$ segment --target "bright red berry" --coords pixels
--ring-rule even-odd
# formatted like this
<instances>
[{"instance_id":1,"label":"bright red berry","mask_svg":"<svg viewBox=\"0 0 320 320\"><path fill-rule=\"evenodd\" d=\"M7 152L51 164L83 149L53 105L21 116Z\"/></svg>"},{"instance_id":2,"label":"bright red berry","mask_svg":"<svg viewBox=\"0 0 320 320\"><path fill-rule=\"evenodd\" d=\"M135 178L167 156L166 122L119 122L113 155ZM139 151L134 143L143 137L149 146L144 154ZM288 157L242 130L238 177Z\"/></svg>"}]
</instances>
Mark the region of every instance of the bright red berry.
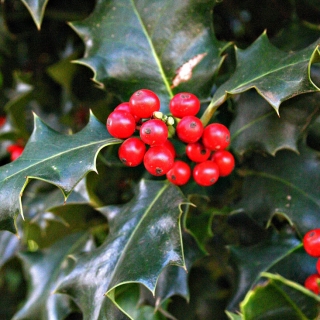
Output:
<instances>
[{"instance_id":1,"label":"bright red berry","mask_svg":"<svg viewBox=\"0 0 320 320\"><path fill-rule=\"evenodd\" d=\"M155 147L150 147L145 154L143 162L146 169L149 173L155 176L161 176L166 174L172 167L174 163L174 158L170 150L163 146L153 146Z\"/></svg>"},{"instance_id":2,"label":"bright red berry","mask_svg":"<svg viewBox=\"0 0 320 320\"><path fill-rule=\"evenodd\" d=\"M217 182L217 181L219 177L219 169L217 165L213 161L207 160L196 165L193 170L193 177L197 184L201 185L202 186L210 186Z\"/></svg>"},{"instance_id":3,"label":"bright red berry","mask_svg":"<svg viewBox=\"0 0 320 320\"><path fill-rule=\"evenodd\" d=\"M199 118L198 118L194 116L186 116L181 119L176 128L176 133L179 139L184 142L187 143L193 143L199 140L202 135L203 131L203 125Z\"/></svg>"},{"instance_id":4,"label":"bright red berry","mask_svg":"<svg viewBox=\"0 0 320 320\"><path fill-rule=\"evenodd\" d=\"M212 160L218 165L219 169L220 176L224 177L230 175L233 170L235 166L235 160L233 154L226 150L221 150L213 153L211 160Z\"/></svg>"},{"instance_id":5,"label":"bright red berry","mask_svg":"<svg viewBox=\"0 0 320 320\"><path fill-rule=\"evenodd\" d=\"M186 147L186 154L191 161L196 162L202 162L208 160L209 156L210 156L211 152L208 148L204 147L202 143L198 141L198 142L193 143L189 143Z\"/></svg>"},{"instance_id":6,"label":"bright red berry","mask_svg":"<svg viewBox=\"0 0 320 320\"><path fill-rule=\"evenodd\" d=\"M216 151L225 149L229 146L230 142L230 132L228 128L222 124L218 123L212 123L205 127L203 132L202 139L203 144L208 148L213 151Z\"/></svg>"},{"instance_id":7,"label":"bright red berry","mask_svg":"<svg viewBox=\"0 0 320 320\"><path fill-rule=\"evenodd\" d=\"M185 162L180 160L178 160L174 162L173 166L166 174L167 179L172 183L180 186L185 184L189 181L191 174L191 169L189 165Z\"/></svg>"},{"instance_id":8,"label":"bright red berry","mask_svg":"<svg viewBox=\"0 0 320 320\"><path fill-rule=\"evenodd\" d=\"M181 118L185 117L186 116L194 116L199 112L200 108L200 102L199 100L194 94L186 92L176 94L170 101L169 106L170 111L174 117Z\"/></svg>"},{"instance_id":9,"label":"bright red berry","mask_svg":"<svg viewBox=\"0 0 320 320\"><path fill-rule=\"evenodd\" d=\"M160 101L158 97L153 91L146 89L142 89L137 91L130 97L129 103L131 108L132 115L133 114L141 118L149 118L152 116L153 112L161 110L160 109Z\"/></svg>"},{"instance_id":10,"label":"bright red berry","mask_svg":"<svg viewBox=\"0 0 320 320\"><path fill-rule=\"evenodd\" d=\"M310 277L309 275L305 281L304 286L308 289L312 291L316 294L320 294L319 293L320 275L318 274L311 274Z\"/></svg>"},{"instance_id":11,"label":"bright red berry","mask_svg":"<svg viewBox=\"0 0 320 320\"><path fill-rule=\"evenodd\" d=\"M125 111L131 114L132 114L131 109L129 102L122 102L124 103L120 103L117 107L115 107L114 111ZM137 122L141 119L140 118L134 115L133 115L135 119L136 123Z\"/></svg>"},{"instance_id":12,"label":"bright red berry","mask_svg":"<svg viewBox=\"0 0 320 320\"><path fill-rule=\"evenodd\" d=\"M146 121L141 125L140 130L140 136L142 140L142 141L151 146L160 145L164 144L168 137L168 128L166 124L161 120L157 119L151 119Z\"/></svg>"},{"instance_id":13,"label":"bright red berry","mask_svg":"<svg viewBox=\"0 0 320 320\"><path fill-rule=\"evenodd\" d=\"M135 131L136 123L134 118L133 115L125 111L114 111L108 116L106 124L107 129L109 132L113 137L122 139L130 137L134 132Z\"/></svg>"},{"instance_id":14,"label":"bright red berry","mask_svg":"<svg viewBox=\"0 0 320 320\"><path fill-rule=\"evenodd\" d=\"M176 153L175 148L172 142L168 139L167 139L163 145L169 149L169 152L170 150L174 158L176 157Z\"/></svg>"},{"instance_id":15,"label":"bright red berry","mask_svg":"<svg viewBox=\"0 0 320 320\"><path fill-rule=\"evenodd\" d=\"M0 127L1 127L5 124L6 120L6 117L2 116L0 116Z\"/></svg>"},{"instance_id":16,"label":"bright red berry","mask_svg":"<svg viewBox=\"0 0 320 320\"><path fill-rule=\"evenodd\" d=\"M304 235L303 239L303 243L305 251L311 256L316 257L320 257L320 229L314 229L309 231Z\"/></svg>"},{"instance_id":17,"label":"bright red berry","mask_svg":"<svg viewBox=\"0 0 320 320\"><path fill-rule=\"evenodd\" d=\"M123 142L119 148L118 153L119 158L125 165L130 167L134 167L142 163L146 150L146 146L144 142L140 139L136 137L130 137Z\"/></svg>"},{"instance_id":18,"label":"bright red berry","mask_svg":"<svg viewBox=\"0 0 320 320\"><path fill-rule=\"evenodd\" d=\"M10 154L10 160L13 161L20 157L23 152L24 149L25 148L20 145L15 144L7 147L7 150Z\"/></svg>"}]
</instances>

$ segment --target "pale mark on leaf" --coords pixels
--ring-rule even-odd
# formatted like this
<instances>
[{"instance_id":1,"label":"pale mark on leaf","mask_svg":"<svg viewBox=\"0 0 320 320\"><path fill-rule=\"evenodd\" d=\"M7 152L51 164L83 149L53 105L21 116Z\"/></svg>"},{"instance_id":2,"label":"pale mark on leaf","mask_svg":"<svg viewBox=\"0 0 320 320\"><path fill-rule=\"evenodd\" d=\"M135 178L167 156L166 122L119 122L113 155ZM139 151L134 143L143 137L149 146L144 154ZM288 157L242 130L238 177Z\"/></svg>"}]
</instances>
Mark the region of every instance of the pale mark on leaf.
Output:
<instances>
[{"instance_id":1,"label":"pale mark on leaf","mask_svg":"<svg viewBox=\"0 0 320 320\"><path fill-rule=\"evenodd\" d=\"M172 82L171 88L173 88L177 87L180 83L185 82L191 79L192 75L193 68L200 63L200 61L208 54L206 53L202 53L195 56L188 61L176 70L176 75Z\"/></svg>"}]
</instances>

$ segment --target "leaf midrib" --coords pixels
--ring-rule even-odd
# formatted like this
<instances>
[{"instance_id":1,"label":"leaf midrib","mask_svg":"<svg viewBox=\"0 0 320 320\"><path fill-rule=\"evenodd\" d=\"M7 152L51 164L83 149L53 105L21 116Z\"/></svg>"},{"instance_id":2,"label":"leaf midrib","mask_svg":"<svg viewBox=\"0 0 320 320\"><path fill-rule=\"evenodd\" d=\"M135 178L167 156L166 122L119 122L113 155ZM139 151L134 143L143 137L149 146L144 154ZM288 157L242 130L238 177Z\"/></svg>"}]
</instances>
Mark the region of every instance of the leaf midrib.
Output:
<instances>
[{"instance_id":1,"label":"leaf midrib","mask_svg":"<svg viewBox=\"0 0 320 320\"><path fill-rule=\"evenodd\" d=\"M121 254L119 255L116 263L112 273L110 277L110 281L109 284L110 284L117 270L118 266L120 262L127 251L132 240L136 233L140 228L140 226L154 205L167 188L169 184L165 184L160 190L157 194L157 195L149 205L146 209L144 213L139 220L140 221L136 224L135 228L126 242L126 244L123 249ZM118 286L119 286L125 282L121 282L116 285L108 289L105 295L109 295L109 294L112 290Z\"/></svg>"},{"instance_id":2,"label":"leaf midrib","mask_svg":"<svg viewBox=\"0 0 320 320\"><path fill-rule=\"evenodd\" d=\"M101 140L84 145L83 145L66 150L68 151L58 153L53 155L53 156L43 159L40 161L36 162L29 166L24 168L21 170L17 171L12 174L8 176L3 180L1 182L8 180L17 175L26 171L35 166L37 166L42 163L53 159L74 151L82 148L86 148L93 145L102 143L102 142L106 140L105 139ZM26 160L22 158L18 161L21 161ZM3 169L4 171L5 167L3 167Z\"/></svg>"},{"instance_id":3,"label":"leaf midrib","mask_svg":"<svg viewBox=\"0 0 320 320\"><path fill-rule=\"evenodd\" d=\"M268 179L277 181L282 183L291 188L295 190L315 204L317 206L320 208L320 205L315 198L311 196L300 188L286 180L275 175L264 172L251 170L245 170L245 174L248 175L252 175L259 176L264 178L268 178Z\"/></svg>"},{"instance_id":4,"label":"leaf midrib","mask_svg":"<svg viewBox=\"0 0 320 320\"><path fill-rule=\"evenodd\" d=\"M252 82L264 77L265 77L271 74L282 70L300 63L311 60L310 59L310 56L308 59L300 60L297 62L290 64L286 65L276 69L272 69L272 70L268 72L251 79L250 80L239 85L231 89L231 91L225 90L223 90L223 94L221 95L217 98L214 100L216 101L220 100L223 97L228 93L232 94L233 91L237 90L242 87L244 87L251 83ZM229 81L228 81L218 89L222 90ZM232 77L236 76L236 72L235 72ZM257 87L254 85L252 85L252 87ZM240 77L235 77L238 78Z\"/></svg>"},{"instance_id":5,"label":"leaf midrib","mask_svg":"<svg viewBox=\"0 0 320 320\"><path fill-rule=\"evenodd\" d=\"M134 12L141 26L143 32L149 44L152 54L159 69L160 74L162 78L168 93L171 99L173 97L173 93L167 79L163 68L159 57L158 56L152 41L149 35L140 15L134 2L134 0L130 0Z\"/></svg>"}]
</instances>

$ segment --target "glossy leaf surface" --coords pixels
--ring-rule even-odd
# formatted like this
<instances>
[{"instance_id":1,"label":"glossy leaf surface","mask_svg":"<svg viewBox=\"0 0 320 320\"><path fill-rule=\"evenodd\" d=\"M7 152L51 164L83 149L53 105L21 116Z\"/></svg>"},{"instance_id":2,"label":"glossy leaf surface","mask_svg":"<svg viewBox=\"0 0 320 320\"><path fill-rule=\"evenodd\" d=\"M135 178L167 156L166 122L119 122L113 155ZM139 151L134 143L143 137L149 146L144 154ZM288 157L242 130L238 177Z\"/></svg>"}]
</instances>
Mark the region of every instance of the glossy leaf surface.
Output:
<instances>
[{"instance_id":1,"label":"glossy leaf surface","mask_svg":"<svg viewBox=\"0 0 320 320\"><path fill-rule=\"evenodd\" d=\"M41 24L43 19L46 6L49 0L21 0L25 5L30 13L38 29L42 28L41 27Z\"/></svg>"},{"instance_id":2,"label":"glossy leaf surface","mask_svg":"<svg viewBox=\"0 0 320 320\"><path fill-rule=\"evenodd\" d=\"M245 319L249 320L264 319L292 319L297 320L306 319L315 319L318 314L318 307L320 300L320 298L309 291L302 286L288 280L278 275L267 273L263 273L264 277L268 278L268 281L256 287L251 291L248 294L246 298L241 305L241 310Z\"/></svg>"},{"instance_id":3,"label":"glossy leaf surface","mask_svg":"<svg viewBox=\"0 0 320 320\"><path fill-rule=\"evenodd\" d=\"M20 203L22 194L25 187L30 179L38 179L46 181L59 187L64 195L65 200L78 182L90 171L96 171L95 166L95 161L98 151L105 146L120 142L120 140L112 138L104 126L92 114L89 123L82 131L72 135L64 135L57 132L50 128L35 115L34 130L27 144L22 155L16 160L0 168L0 199L1 203L0 218L0 229L15 232L14 219L17 214L22 212Z\"/></svg>"},{"instance_id":4,"label":"glossy leaf surface","mask_svg":"<svg viewBox=\"0 0 320 320\"><path fill-rule=\"evenodd\" d=\"M234 310L240 301L242 301L249 289L257 283L260 277L260 273L270 270L274 265L289 255L300 246L300 241L294 237L284 236L280 236L275 233L270 235L267 239L255 245L243 247L230 246L231 260L232 264L236 267L236 289L232 296L232 298L229 303L228 310Z\"/></svg>"},{"instance_id":5,"label":"glossy leaf surface","mask_svg":"<svg viewBox=\"0 0 320 320\"><path fill-rule=\"evenodd\" d=\"M39 320L44 319L54 319L58 320L63 318L73 310L71 300L69 296L53 293L60 280L68 270L72 267L72 263L66 261L68 255L83 250L88 240L88 235L81 233L75 233L57 242L51 247L41 251L35 252L25 252L18 254L22 260L25 271L30 280L29 289L29 293L26 302L13 318L14 320L31 319Z\"/></svg>"},{"instance_id":6,"label":"glossy leaf surface","mask_svg":"<svg viewBox=\"0 0 320 320\"><path fill-rule=\"evenodd\" d=\"M214 108L222 104L229 96L241 93L253 88L274 108L277 113L279 112L279 107L282 102L299 94L316 91L319 90L310 78L310 69L311 63L320 62L320 53L316 43L298 52L284 52L271 45L266 34L264 33L250 46L244 50L236 48L237 67L233 75L223 84L218 88L213 97L210 108L206 111L209 115Z\"/></svg>"},{"instance_id":7,"label":"glossy leaf surface","mask_svg":"<svg viewBox=\"0 0 320 320\"><path fill-rule=\"evenodd\" d=\"M238 208L243 208L245 212L261 225L265 227L275 214L279 214L287 217L296 228L298 232L302 235L309 230L320 226L319 218L320 206L320 168L319 153L300 143L299 148L299 154L287 150L279 151L275 157L266 157L258 155L254 156L249 170L242 172L246 175L243 187L243 198L237 205Z\"/></svg>"},{"instance_id":8,"label":"glossy leaf surface","mask_svg":"<svg viewBox=\"0 0 320 320\"><path fill-rule=\"evenodd\" d=\"M84 315L84 319L104 319L110 303L109 298L115 301L115 288L123 284L135 282L140 283L154 293L159 276L166 266L175 265L185 268L185 263L182 248L182 242L180 226L181 205L185 200L180 190L176 187L168 183L142 180L137 189L134 198L129 202L121 206L108 206L101 209L108 219L110 227L110 233L105 242L98 248L89 254L76 257L76 267L64 280L58 291L71 295L80 307Z\"/></svg>"},{"instance_id":9,"label":"glossy leaf surface","mask_svg":"<svg viewBox=\"0 0 320 320\"><path fill-rule=\"evenodd\" d=\"M182 71L178 69L187 63L188 75L190 79L178 86L178 90L190 90L201 96L208 96L212 84L214 72L220 67L221 59L220 54L224 44L216 40L211 28L210 14L215 2L211 0L199 1L193 0L161 1L133 0L117 0L109 1L99 0L92 14L82 22L71 23L73 27L83 40L86 46L85 57L77 61L88 66L95 72L94 79L115 92L122 100L127 101L134 91L143 88L154 90L159 96L162 104L162 111L167 112L169 99L173 96L172 86L174 78Z\"/></svg>"},{"instance_id":10,"label":"glossy leaf surface","mask_svg":"<svg viewBox=\"0 0 320 320\"><path fill-rule=\"evenodd\" d=\"M277 151L284 149L289 149L298 153L298 141L302 135L306 132L311 122L319 115L320 110L318 103L320 97L320 93L314 93L296 97L284 102L281 106L280 111L280 117L274 112L268 103L259 96L256 92L251 90L242 94L236 104L236 115L230 127L231 134L232 148L238 154L243 155L246 151L259 150L270 154L275 155Z\"/></svg>"}]
</instances>

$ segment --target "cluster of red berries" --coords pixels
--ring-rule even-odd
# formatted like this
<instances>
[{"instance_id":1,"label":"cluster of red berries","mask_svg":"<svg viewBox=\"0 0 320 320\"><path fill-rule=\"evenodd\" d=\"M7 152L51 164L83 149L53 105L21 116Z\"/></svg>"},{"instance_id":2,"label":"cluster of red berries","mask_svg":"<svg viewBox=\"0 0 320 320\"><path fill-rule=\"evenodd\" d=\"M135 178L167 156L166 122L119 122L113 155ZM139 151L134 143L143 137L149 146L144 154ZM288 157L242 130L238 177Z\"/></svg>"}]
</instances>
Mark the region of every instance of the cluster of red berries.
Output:
<instances>
[{"instance_id":1,"label":"cluster of red berries","mask_svg":"<svg viewBox=\"0 0 320 320\"><path fill-rule=\"evenodd\" d=\"M303 239L303 245L305 250L310 256L318 258L317 262L316 263L316 267L317 273L311 274L311 275L307 277L304 284L306 288L312 291L316 294L320 294L320 229L314 229L309 231L305 234L305 235Z\"/></svg>"},{"instance_id":2,"label":"cluster of red berries","mask_svg":"<svg viewBox=\"0 0 320 320\"><path fill-rule=\"evenodd\" d=\"M209 186L214 184L220 176L228 176L234 168L235 162L233 155L225 149L230 145L230 133L227 127L219 123L212 123L204 127L200 119L195 116L200 111L200 101L195 95L185 92L176 94L170 101L169 108L171 115L167 116L160 112L160 101L158 97L152 90L142 89L133 93L128 102L124 102L117 106L107 119L106 126L110 134L115 138L126 139L121 145L118 152L119 158L126 166L133 167L143 163L147 171L154 176L166 176L169 181L177 185L183 185L187 183L192 175L196 183L202 186ZM187 161L177 159L175 147L168 137L175 131L175 137L186 145L185 150ZM137 129L140 136L133 136ZM193 166L192 170L189 162Z\"/></svg>"}]
</instances>

